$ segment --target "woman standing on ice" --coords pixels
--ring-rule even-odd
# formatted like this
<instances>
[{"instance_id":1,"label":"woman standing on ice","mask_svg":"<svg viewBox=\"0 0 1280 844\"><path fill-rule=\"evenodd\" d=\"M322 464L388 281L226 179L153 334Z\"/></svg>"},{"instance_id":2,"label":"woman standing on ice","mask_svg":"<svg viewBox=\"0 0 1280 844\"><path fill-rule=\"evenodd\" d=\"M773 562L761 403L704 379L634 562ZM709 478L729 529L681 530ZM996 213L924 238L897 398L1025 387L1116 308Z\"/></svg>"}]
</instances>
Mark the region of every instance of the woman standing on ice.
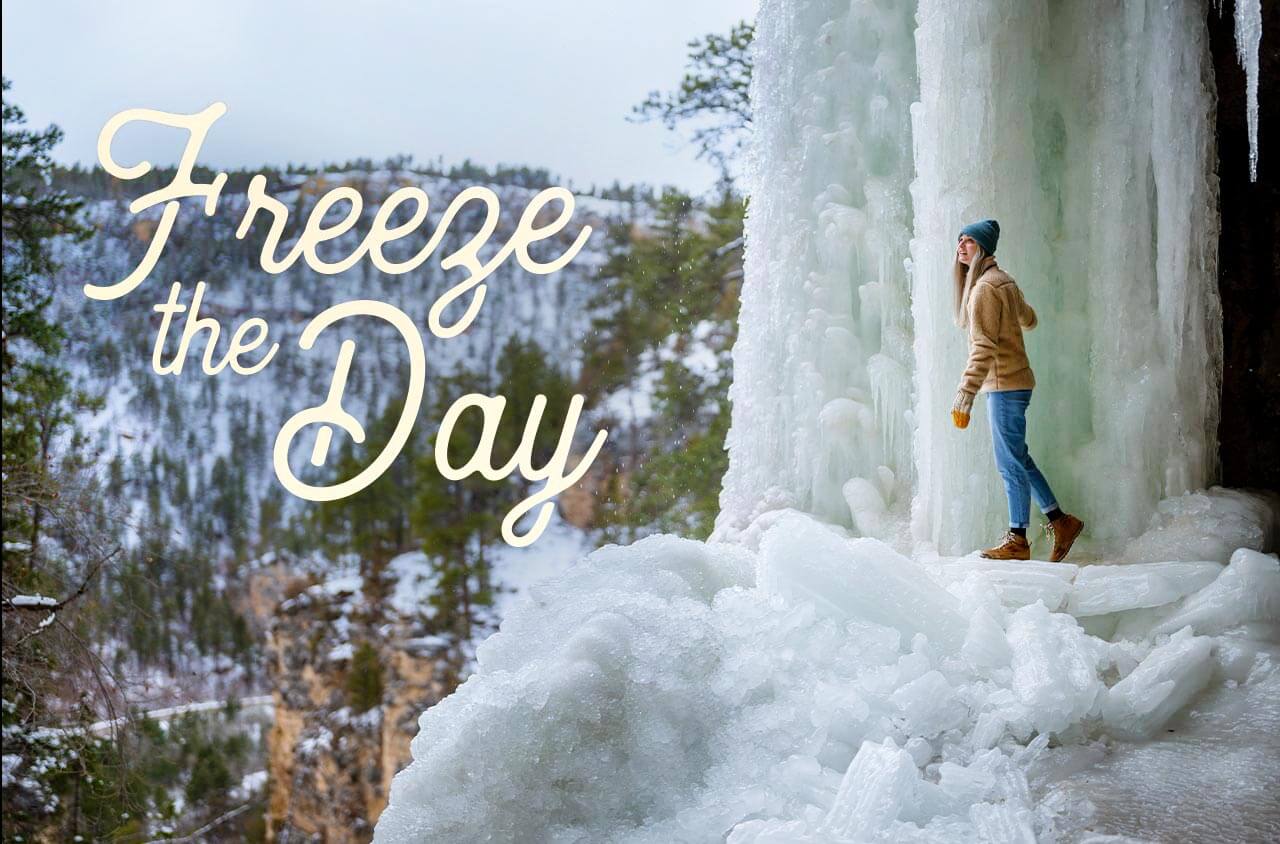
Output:
<instances>
[{"instance_id":1,"label":"woman standing on ice","mask_svg":"<svg viewBox=\"0 0 1280 844\"><path fill-rule=\"evenodd\" d=\"M1025 414L1036 382L1024 348L1022 330L1036 327L1037 315L1025 301L1014 279L997 266L994 255L999 235L999 224L991 218L965 226L960 232L953 269L956 325L968 329L970 355L951 411L955 426L966 429L976 393L986 393L997 470L1003 478L1008 500L1009 528L999 545L981 551L982 558L1030 560L1030 545L1026 537L1030 508L1028 487L1048 520L1044 529L1053 539L1052 561L1062 561L1084 526L1081 520L1062 511L1044 476L1033 462L1025 442Z\"/></svg>"}]
</instances>

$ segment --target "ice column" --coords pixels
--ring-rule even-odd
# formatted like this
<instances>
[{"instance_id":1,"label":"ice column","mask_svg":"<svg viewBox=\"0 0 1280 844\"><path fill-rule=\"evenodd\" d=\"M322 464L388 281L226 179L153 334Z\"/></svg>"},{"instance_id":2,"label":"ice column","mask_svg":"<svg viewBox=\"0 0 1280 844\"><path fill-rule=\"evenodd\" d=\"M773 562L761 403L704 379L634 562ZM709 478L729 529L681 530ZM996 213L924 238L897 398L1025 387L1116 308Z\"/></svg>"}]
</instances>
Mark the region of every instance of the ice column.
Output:
<instances>
[{"instance_id":1,"label":"ice column","mask_svg":"<svg viewBox=\"0 0 1280 844\"><path fill-rule=\"evenodd\" d=\"M717 537L732 537L764 510L790 505L877 536L904 530L911 486L911 335L906 256L912 216L907 190L911 175L909 106L916 96L912 9L906 3L764 0L758 18L752 95L756 133L746 172L750 194L740 337L734 350L733 423L728 439L730 462L722 494ZM844 496L855 500L859 525Z\"/></svg>"}]
</instances>

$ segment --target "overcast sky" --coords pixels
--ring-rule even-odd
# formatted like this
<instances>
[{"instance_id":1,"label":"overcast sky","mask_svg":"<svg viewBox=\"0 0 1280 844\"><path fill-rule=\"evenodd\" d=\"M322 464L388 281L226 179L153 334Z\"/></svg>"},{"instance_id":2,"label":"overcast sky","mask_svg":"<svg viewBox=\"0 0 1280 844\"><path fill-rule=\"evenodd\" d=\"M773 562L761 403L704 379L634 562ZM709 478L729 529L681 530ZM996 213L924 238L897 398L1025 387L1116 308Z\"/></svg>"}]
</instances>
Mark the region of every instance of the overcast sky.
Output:
<instances>
[{"instance_id":1,"label":"overcast sky","mask_svg":"<svg viewBox=\"0 0 1280 844\"><path fill-rule=\"evenodd\" d=\"M503 163L546 167L580 189L612 181L675 184L698 193L713 184L714 169L696 159L687 139L655 123L628 123L628 111L653 89L674 90L683 74L690 39L754 18L757 0L366 0L356 3L241 0L100 2L45 0L3 4L3 73L14 83L9 95L38 127L55 121L67 134L54 156L63 161L96 162L96 136L108 117L130 106L191 113L221 99L230 109L214 126L198 160L214 167L323 162L411 153L422 163L442 155L446 165L468 158L487 166ZM184 136L173 129L132 127L117 135L115 160L128 165L142 157L158 164L175 163Z\"/></svg>"}]
</instances>

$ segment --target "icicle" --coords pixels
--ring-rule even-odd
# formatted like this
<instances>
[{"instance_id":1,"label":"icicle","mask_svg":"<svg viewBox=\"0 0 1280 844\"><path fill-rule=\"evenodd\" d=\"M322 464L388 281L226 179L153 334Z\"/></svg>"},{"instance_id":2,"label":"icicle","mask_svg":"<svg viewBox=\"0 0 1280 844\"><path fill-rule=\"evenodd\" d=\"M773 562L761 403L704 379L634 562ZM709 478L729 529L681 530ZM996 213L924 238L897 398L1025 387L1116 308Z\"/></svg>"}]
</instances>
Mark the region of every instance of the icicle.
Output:
<instances>
[{"instance_id":1,"label":"icicle","mask_svg":"<svg viewBox=\"0 0 1280 844\"><path fill-rule=\"evenodd\" d=\"M1258 98L1259 76L1259 53L1262 31L1261 0L1235 0L1234 17L1237 57L1246 74L1248 132L1250 147L1250 179L1255 182L1258 153L1258 127L1259 113Z\"/></svg>"},{"instance_id":2,"label":"icicle","mask_svg":"<svg viewBox=\"0 0 1280 844\"><path fill-rule=\"evenodd\" d=\"M1247 119L1250 148L1250 181L1256 181L1256 168L1258 156L1258 128L1259 112L1258 99L1259 77L1259 54L1262 31L1261 0L1239 0L1234 7L1234 22L1237 58L1246 75ZM1221 0L1215 0L1215 6L1220 17L1222 12Z\"/></svg>"}]
</instances>

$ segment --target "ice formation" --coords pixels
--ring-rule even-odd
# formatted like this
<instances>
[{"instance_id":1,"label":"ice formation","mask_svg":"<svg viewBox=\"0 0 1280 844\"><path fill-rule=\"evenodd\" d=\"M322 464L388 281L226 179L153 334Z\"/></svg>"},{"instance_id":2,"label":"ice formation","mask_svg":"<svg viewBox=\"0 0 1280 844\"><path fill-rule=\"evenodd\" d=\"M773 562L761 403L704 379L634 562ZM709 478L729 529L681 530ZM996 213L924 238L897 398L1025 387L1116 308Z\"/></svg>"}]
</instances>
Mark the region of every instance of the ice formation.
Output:
<instances>
[{"instance_id":1,"label":"ice formation","mask_svg":"<svg viewBox=\"0 0 1280 844\"><path fill-rule=\"evenodd\" d=\"M1088 814L1088 794L1077 792L1073 809L1037 797L1068 747L1093 747L1102 735L1141 739L1154 735L1208 685L1276 683L1280 676L1280 560L1243 547L1228 562L1190 561L1105 566L981 564L974 558L911 561L875 538L859 537L798 511L788 511L764 529L757 547L660 535L595 551L563 574L532 589L477 652L479 672L423 716L412 764L397 776L375 839L386 842L456 840L705 842L1052 840ZM1169 512L1197 507L1189 495L1165 504ZM1095 612L1081 620L1048 604Z\"/></svg>"},{"instance_id":2,"label":"ice formation","mask_svg":"<svg viewBox=\"0 0 1280 844\"><path fill-rule=\"evenodd\" d=\"M914 14L910 4L771 1L762 3L757 24L754 142L744 288L732 394L735 417L716 539L732 539L762 512L789 505L888 541L903 553L959 553L989 539L1005 500L988 441L985 402L979 401L969 430L954 429L948 413L965 359L965 337L953 323L949 274L957 231L966 221L991 216L1003 222L998 256L1042 318L1025 339L1038 383L1029 411L1029 446L1063 504L1087 520L1092 538L1127 538L1140 534L1159 500L1206 486L1214 479L1222 341L1216 279L1218 229L1211 66L1204 6L1188 0L1131 0L1099 6L1006 0L921 0Z\"/></svg>"},{"instance_id":3,"label":"ice formation","mask_svg":"<svg viewBox=\"0 0 1280 844\"><path fill-rule=\"evenodd\" d=\"M664 534L597 550L521 598L477 653L477 673L422 716L411 764L396 777L375 841L914 842L1076 840L1094 830L1193 840L1119 805L1114 794L1167 801L1208 741L1169 745L1169 730L1195 731L1196 701L1211 701L1222 728L1212 739L1241 752L1207 754L1194 773L1236 786L1222 806L1242 806L1245 829L1280 832L1280 819L1250 787L1280 780L1280 753L1255 752L1238 703L1274 746L1280 719L1280 561L1276 557L1280 496L1214 487L1221 320L1217 299L1211 71L1202 5L1184 0L1071 5L1021 0L920 0L918 7L867 0L762 0L756 28L751 203L723 511L707 543ZM1004 221L999 255L1041 316L1027 343L1039 382L1029 418L1032 450L1066 507L1087 520L1092 544L1071 563L983 561L972 554L1005 520L981 402L970 430L953 429L947 412L964 359L963 337L950 321L949 264L959 224L982 215ZM1080 774L1111 759L1105 794ZM1226 808L1202 828L1235 828ZM1162 759L1134 775L1124 759Z\"/></svg>"}]
</instances>

